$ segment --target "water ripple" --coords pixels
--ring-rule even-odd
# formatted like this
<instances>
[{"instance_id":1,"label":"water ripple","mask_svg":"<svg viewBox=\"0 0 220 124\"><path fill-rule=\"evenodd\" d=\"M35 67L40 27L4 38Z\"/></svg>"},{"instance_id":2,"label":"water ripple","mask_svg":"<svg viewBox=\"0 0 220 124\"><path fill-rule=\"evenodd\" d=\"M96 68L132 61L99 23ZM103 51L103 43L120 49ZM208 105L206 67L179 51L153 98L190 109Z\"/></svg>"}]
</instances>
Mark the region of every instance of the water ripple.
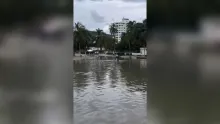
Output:
<instances>
[{"instance_id":1,"label":"water ripple","mask_svg":"<svg viewBox=\"0 0 220 124\"><path fill-rule=\"evenodd\" d=\"M136 124L146 124L146 92L147 80L145 76L138 75L141 73L146 73L143 68L139 68L138 62L130 63L128 61L124 61L119 63L112 61L95 61L90 60L92 61L75 63L74 67L76 67L74 75L74 119L74 124Z\"/></svg>"}]
</instances>

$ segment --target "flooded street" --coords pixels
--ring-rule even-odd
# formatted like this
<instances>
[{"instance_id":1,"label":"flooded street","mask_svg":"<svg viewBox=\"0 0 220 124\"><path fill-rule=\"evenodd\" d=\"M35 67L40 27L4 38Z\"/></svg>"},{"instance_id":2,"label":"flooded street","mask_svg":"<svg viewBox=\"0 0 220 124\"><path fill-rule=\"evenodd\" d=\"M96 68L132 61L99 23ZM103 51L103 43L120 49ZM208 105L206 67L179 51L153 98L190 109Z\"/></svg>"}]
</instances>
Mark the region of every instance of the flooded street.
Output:
<instances>
[{"instance_id":1,"label":"flooded street","mask_svg":"<svg viewBox=\"0 0 220 124\"><path fill-rule=\"evenodd\" d=\"M73 68L74 74L73 78L74 94L74 124L146 124L147 120L147 111L146 107L147 101L147 92L146 94L147 82L146 71L147 64L146 60L133 60L129 61L125 60L116 61L108 60L88 60L90 61L82 60L74 61Z\"/></svg>"}]
</instances>

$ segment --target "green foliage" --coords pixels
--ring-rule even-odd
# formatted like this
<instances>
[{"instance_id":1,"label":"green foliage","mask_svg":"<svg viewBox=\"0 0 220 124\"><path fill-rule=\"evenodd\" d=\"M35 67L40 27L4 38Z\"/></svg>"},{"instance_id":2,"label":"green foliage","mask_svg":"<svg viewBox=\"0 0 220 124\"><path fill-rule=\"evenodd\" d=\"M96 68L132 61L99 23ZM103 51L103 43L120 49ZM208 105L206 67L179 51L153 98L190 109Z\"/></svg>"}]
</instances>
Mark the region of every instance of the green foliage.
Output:
<instances>
[{"instance_id":1,"label":"green foliage","mask_svg":"<svg viewBox=\"0 0 220 124\"><path fill-rule=\"evenodd\" d=\"M113 49L115 52L116 48L116 43L115 34L117 33L117 29L115 24L114 23L110 25L109 29L110 33L113 38Z\"/></svg>"},{"instance_id":2,"label":"green foliage","mask_svg":"<svg viewBox=\"0 0 220 124\"><path fill-rule=\"evenodd\" d=\"M117 49L118 51L129 52L139 52L140 47L146 47L147 45L147 20L145 19L142 23L138 23L134 21L130 21L127 25L127 32L122 34L121 41L118 45L117 43Z\"/></svg>"},{"instance_id":3,"label":"green foliage","mask_svg":"<svg viewBox=\"0 0 220 124\"><path fill-rule=\"evenodd\" d=\"M76 22L74 27L75 29L73 34L74 38L74 50L86 49L87 48L90 43L91 45L91 34L89 32L85 27L85 26L78 22Z\"/></svg>"},{"instance_id":4,"label":"green foliage","mask_svg":"<svg viewBox=\"0 0 220 124\"><path fill-rule=\"evenodd\" d=\"M77 22L74 27L75 29L73 33L74 39L74 51L76 51L85 50L89 48L87 47L99 47L100 49L104 48L108 50L112 50L113 46L112 45L113 38L109 35L103 32L103 30L99 29L98 29L95 31L90 31L86 29L86 27L79 22Z\"/></svg>"},{"instance_id":5,"label":"green foliage","mask_svg":"<svg viewBox=\"0 0 220 124\"><path fill-rule=\"evenodd\" d=\"M134 21L130 21L127 26L127 32L122 34L121 38L121 42L117 43L116 42L115 36L117 32L117 29L115 24L114 23L109 27L110 35L107 34L103 32L104 31L100 29L96 29L96 31L90 31L85 28L85 26L80 23L79 22L75 24L74 39L74 50L77 51L81 50L85 50L89 47L93 46L94 47L99 47L100 49L105 48L106 50L126 52L139 52L141 46L142 47L146 47L147 43L147 39L146 41L147 35L147 21L146 19L142 22L138 23Z\"/></svg>"}]
</instances>

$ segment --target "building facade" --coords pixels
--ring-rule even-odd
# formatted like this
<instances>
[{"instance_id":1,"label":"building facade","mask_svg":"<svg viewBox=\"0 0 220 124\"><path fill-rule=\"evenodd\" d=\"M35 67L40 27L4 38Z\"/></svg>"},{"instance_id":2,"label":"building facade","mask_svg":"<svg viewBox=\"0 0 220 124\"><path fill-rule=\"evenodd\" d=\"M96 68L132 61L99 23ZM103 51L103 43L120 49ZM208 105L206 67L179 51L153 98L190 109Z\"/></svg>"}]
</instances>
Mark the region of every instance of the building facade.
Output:
<instances>
[{"instance_id":1,"label":"building facade","mask_svg":"<svg viewBox=\"0 0 220 124\"><path fill-rule=\"evenodd\" d=\"M129 19L125 18L123 18L121 22L118 22L114 23L117 29L117 33L114 35L117 37L115 37L118 42L122 41L121 40L121 37L122 33L126 33L127 29L127 24L129 21Z\"/></svg>"},{"instance_id":2,"label":"building facade","mask_svg":"<svg viewBox=\"0 0 220 124\"><path fill-rule=\"evenodd\" d=\"M147 55L147 48L145 47L141 48L140 49L140 54L143 55Z\"/></svg>"}]
</instances>

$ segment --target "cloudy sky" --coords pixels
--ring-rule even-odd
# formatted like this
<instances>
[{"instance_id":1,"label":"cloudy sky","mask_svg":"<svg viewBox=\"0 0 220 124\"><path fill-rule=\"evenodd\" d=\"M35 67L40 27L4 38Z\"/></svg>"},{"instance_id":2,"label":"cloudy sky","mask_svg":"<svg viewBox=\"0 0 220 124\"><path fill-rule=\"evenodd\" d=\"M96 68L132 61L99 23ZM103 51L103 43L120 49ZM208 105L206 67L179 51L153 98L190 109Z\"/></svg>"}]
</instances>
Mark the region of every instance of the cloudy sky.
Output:
<instances>
[{"instance_id":1,"label":"cloudy sky","mask_svg":"<svg viewBox=\"0 0 220 124\"><path fill-rule=\"evenodd\" d=\"M85 25L87 29L92 30L94 30L98 28L102 29L106 32L109 33L108 29L108 25L113 22L120 21L124 17L130 19L130 20L141 21L146 18L146 0L75 0L74 3L74 22L80 22L84 25Z\"/></svg>"}]
</instances>

